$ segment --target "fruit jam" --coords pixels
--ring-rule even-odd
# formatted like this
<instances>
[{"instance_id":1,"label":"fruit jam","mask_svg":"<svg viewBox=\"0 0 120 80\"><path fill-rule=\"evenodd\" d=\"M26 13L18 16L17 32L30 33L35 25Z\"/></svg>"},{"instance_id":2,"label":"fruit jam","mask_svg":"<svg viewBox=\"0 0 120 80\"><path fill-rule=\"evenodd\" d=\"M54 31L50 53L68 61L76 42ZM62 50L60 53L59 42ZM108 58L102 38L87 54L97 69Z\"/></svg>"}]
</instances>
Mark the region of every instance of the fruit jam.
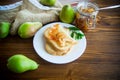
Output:
<instances>
[{"instance_id":1,"label":"fruit jam","mask_svg":"<svg viewBox=\"0 0 120 80\"><path fill-rule=\"evenodd\" d=\"M98 11L95 11L98 9L97 5L94 4L90 2L80 2L79 4L78 2L76 13L75 25L81 30L84 32L86 32L91 29L94 29L96 24L96 18Z\"/></svg>"}]
</instances>

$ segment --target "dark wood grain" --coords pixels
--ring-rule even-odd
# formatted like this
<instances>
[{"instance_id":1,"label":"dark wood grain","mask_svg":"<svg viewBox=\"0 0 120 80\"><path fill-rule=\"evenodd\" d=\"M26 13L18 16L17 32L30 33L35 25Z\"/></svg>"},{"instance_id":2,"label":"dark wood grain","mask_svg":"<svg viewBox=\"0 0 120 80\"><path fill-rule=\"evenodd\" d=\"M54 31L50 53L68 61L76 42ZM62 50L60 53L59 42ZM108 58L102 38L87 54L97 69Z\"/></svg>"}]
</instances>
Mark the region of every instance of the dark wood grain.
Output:
<instances>
[{"instance_id":1,"label":"dark wood grain","mask_svg":"<svg viewBox=\"0 0 120 80\"><path fill-rule=\"evenodd\" d=\"M4 39L0 39L0 78L4 80L120 80L120 16L119 11L120 13L120 8L118 8L116 9L100 11L98 15L100 17L100 21L97 23L96 28L95 30L85 33L85 35L87 39L87 47L83 55L78 59L70 63L66 64L58 65L46 62L46 61L42 59L38 56L33 48L33 38L27 39L21 39L18 35L14 36L9 35L8 37ZM33 71L29 71L21 74L17 74L12 72L8 70L6 66L7 62L7 59L11 56L19 53L23 54L39 63L40 65L38 69ZM108 6L118 4L120 4L120 1L118 0L92 0L92 1L97 3L100 7ZM65 4L65 1L68 1L66 0L61 0L61 2ZM74 1L78 1L80 0L76 0ZM73 0L68 0L70 1L72 1Z\"/></svg>"}]
</instances>

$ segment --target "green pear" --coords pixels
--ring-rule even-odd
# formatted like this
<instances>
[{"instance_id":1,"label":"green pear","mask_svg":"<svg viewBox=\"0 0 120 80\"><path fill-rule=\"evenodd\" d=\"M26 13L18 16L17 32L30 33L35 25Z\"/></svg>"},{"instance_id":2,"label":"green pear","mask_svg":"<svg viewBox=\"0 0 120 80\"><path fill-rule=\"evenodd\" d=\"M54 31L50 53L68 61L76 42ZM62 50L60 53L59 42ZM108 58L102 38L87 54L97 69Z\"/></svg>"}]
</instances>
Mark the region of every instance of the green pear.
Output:
<instances>
[{"instance_id":1,"label":"green pear","mask_svg":"<svg viewBox=\"0 0 120 80\"><path fill-rule=\"evenodd\" d=\"M37 64L38 63L33 60L21 54L17 54L12 56L8 59L7 65L8 69L16 73L22 73L30 70L34 70L38 68L39 65Z\"/></svg>"},{"instance_id":2,"label":"green pear","mask_svg":"<svg viewBox=\"0 0 120 80\"><path fill-rule=\"evenodd\" d=\"M8 22L0 22L0 38L6 38L8 35L10 31L10 23Z\"/></svg>"},{"instance_id":3,"label":"green pear","mask_svg":"<svg viewBox=\"0 0 120 80\"><path fill-rule=\"evenodd\" d=\"M61 11L60 10L60 15L59 16L61 21L67 23L72 23L74 20L75 16L75 12L71 5L64 5Z\"/></svg>"},{"instance_id":4,"label":"green pear","mask_svg":"<svg viewBox=\"0 0 120 80\"><path fill-rule=\"evenodd\" d=\"M18 29L18 35L22 38L28 38L33 37L38 30L42 27L42 23L40 22L26 22L22 24L21 25Z\"/></svg>"},{"instance_id":5,"label":"green pear","mask_svg":"<svg viewBox=\"0 0 120 80\"><path fill-rule=\"evenodd\" d=\"M56 0L40 0L40 3L47 6L54 6L56 2Z\"/></svg>"}]
</instances>

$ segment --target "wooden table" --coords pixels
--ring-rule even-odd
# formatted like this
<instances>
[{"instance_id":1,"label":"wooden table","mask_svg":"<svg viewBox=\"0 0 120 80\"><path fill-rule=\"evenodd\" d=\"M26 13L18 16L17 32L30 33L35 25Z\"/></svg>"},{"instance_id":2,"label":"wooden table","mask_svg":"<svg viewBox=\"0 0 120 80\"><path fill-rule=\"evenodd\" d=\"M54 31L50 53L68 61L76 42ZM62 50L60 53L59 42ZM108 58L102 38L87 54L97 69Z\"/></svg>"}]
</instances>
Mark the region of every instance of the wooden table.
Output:
<instances>
[{"instance_id":1,"label":"wooden table","mask_svg":"<svg viewBox=\"0 0 120 80\"><path fill-rule=\"evenodd\" d=\"M2 78L4 80L120 80L120 16L119 11L120 13L120 8L115 9L100 11L98 15L100 18L100 20L96 27L96 28L94 31L85 33L85 34L87 41L87 46L85 51L83 55L78 59L70 63L66 64L59 65L50 63L44 60L38 56L33 47L33 38L27 39L21 39L20 37L16 36L10 36L10 34L7 38L3 39L0 39L0 78ZM39 63L40 65L38 69L33 71L29 71L21 74L17 74L12 72L8 70L6 66L8 58L13 55L17 54L19 53L23 54ZM94 2L95 2L101 7L109 6L111 5L120 4L120 1L118 0L90 0ZM75 1L80 1L78 0L59 0L64 4L68 4L68 2Z\"/></svg>"}]
</instances>

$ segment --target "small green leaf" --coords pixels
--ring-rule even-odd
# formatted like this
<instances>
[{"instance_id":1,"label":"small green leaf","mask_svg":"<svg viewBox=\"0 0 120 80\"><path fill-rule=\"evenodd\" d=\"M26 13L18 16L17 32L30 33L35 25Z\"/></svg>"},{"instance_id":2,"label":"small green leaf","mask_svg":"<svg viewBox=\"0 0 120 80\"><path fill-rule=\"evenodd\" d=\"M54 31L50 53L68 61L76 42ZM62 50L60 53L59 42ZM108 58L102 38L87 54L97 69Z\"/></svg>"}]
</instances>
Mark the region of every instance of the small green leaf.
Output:
<instances>
[{"instance_id":1,"label":"small green leaf","mask_svg":"<svg viewBox=\"0 0 120 80\"><path fill-rule=\"evenodd\" d=\"M72 26L73 27L69 27L69 29L71 32L71 34L70 34L72 38L74 38L76 40L83 39L81 38L85 35L83 34L79 31L78 32L79 28Z\"/></svg>"},{"instance_id":2,"label":"small green leaf","mask_svg":"<svg viewBox=\"0 0 120 80\"><path fill-rule=\"evenodd\" d=\"M79 30L79 28L72 26L68 28L70 29L68 30Z\"/></svg>"},{"instance_id":3,"label":"small green leaf","mask_svg":"<svg viewBox=\"0 0 120 80\"><path fill-rule=\"evenodd\" d=\"M71 35L72 39L74 37L74 33L72 31Z\"/></svg>"}]
</instances>

